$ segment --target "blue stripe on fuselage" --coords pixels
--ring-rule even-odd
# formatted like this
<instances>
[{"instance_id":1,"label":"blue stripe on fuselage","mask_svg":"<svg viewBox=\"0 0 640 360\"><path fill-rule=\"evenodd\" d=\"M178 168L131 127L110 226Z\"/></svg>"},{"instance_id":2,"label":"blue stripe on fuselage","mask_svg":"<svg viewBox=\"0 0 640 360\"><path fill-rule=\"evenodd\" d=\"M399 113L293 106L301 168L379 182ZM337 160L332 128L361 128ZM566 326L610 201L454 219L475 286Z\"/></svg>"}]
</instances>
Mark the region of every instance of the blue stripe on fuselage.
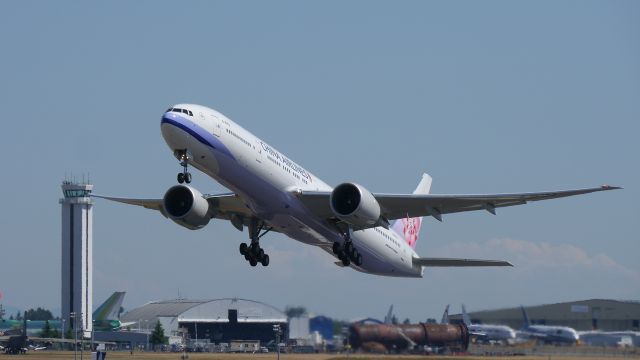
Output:
<instances>
[{"instance_id":1,"label":"blue stripe on fuselage","mask_svg":"<svg viewBox=\"0 0 640 360\"><path fill-rule=\"evenodd\" d=\"M170 125L175 126L189 134L203 144L208 146L234 159L234 157L226 146L215 136L207 131L203 128L191 121L175 114L168 113L163 116L161 121L161 125L166 123Z\"/></svg>"}]
</instances>

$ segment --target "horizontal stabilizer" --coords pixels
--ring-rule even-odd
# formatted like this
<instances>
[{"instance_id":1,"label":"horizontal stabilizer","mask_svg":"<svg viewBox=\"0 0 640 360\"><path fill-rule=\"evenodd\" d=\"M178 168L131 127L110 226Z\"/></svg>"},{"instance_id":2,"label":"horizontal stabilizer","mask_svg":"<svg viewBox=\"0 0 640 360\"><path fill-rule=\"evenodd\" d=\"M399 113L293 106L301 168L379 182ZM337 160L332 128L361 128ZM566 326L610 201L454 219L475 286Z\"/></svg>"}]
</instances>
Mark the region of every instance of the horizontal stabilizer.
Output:
<instances>
[{"instance_id":1,"label":"horizontal stabilizer","mask_svg":"<svg viewBox=\"0 0 640 360\"><path fill-rule=\"evenodd\" d=\"M445 258L413 258L413 264L425 267L476 267L489 266L513 266L512 264L506 261L496 260L489 260L467 259Z\"/></svg>"}]
</instances>

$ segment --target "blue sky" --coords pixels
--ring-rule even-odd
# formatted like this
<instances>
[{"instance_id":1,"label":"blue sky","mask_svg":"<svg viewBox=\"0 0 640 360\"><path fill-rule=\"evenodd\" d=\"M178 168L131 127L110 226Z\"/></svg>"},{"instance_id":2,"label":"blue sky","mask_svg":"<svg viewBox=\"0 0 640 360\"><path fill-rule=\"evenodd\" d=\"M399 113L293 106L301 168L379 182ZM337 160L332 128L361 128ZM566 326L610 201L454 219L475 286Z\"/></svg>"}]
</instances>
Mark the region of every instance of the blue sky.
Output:
<instances>
[{"instance_id":1,"label":"blue sky","mask_svg":"<svg viewBox=\"0 0 640 360\"><path fill-rule=\"evenodd\" d=\"M595 298L640 299L640 243L636 224L640 210L639 124L640 108L640 3L631 1L364 2L174 2L150 1L101 3L8 1L1 4L0 101L7 117L0 138L5 164L0 183L4 205L0 209L3 304L21 307L60 307L60 183L67 174L90 173L96 193L159 198L174 181L179 167L158 131L161 113L172 104L189 101L219 110L331 184L355 180L375 192L410 192L425 171L434 177L433 193L483 193L551 190L612 184L625 186L625 190L501 209L496 217L484 212L445 216L443 224L427 218L416 250L423 256L507 258L517 266L512 269L428 269L424 279L395 279L370 276L336 267L328 254L273 233L262 242L272 259L269 268L250 268L237 252L238 243L247 240L228 223L212 222L203 231L188 231L147 210L99 201L94 211L95 303L99 303L115 290L127 291L127 309L152 300L182 297L200 298L241 297L264 301L282 309L288 304L302 304L313 312L347 319L362 316L382 316L393 302L398 316L416 321L439 316L447 302L456 310L463 301L470 310ZM198 172L192 184L205 193L225 190Z\"/></svg>"}]
</instances>

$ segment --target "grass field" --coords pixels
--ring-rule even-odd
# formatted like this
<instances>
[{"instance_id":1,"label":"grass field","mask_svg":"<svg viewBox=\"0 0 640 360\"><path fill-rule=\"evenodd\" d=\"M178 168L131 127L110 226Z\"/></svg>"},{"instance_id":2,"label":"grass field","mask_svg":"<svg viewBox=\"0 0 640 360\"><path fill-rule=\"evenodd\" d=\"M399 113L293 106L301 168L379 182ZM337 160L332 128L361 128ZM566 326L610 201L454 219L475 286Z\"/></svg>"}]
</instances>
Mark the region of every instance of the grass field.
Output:
<instances>
[{"instance_id":1,"label":"grass field","mask_svg":"<svg viewBox=\"0 0 640 360\"><path fill-rule=\"evenodd\" d=\"M407 355L403 356L391 355L386 356L382 355L371 355L357 354L347 357L342 355L330 354L281 354L281 360L423 360L454 359L459 360L486 359L491 357L479 356L427 356ZM225 360L274 360L278 356L274 353L270 354L237 354L215 353L189 353L188 358L192 360L202 360L206 359ZM134 352L133 355L128 352L108 352L106 360L121 359L139 360L168 359L173 359L177 360L181 359L181 353L175 353ZM44 351L42 352L31 352L25 355L12 356L1 354L0 358L13 359L42 360L55 359L74 359L74 352L51 351L51 352ZM587 356L558 355L530 356L500 356L499 359L538 360L565 359L573 360L584 359L597 359L608 360L621 359L621 357L603 357L595 355ZM85 352L83 359L89 360L91 355ZM638 355L631 357L624 357L627 359L640 359ZM80 359L80 353L77 353L77 359Z\"/></svg>"}]
</instances>

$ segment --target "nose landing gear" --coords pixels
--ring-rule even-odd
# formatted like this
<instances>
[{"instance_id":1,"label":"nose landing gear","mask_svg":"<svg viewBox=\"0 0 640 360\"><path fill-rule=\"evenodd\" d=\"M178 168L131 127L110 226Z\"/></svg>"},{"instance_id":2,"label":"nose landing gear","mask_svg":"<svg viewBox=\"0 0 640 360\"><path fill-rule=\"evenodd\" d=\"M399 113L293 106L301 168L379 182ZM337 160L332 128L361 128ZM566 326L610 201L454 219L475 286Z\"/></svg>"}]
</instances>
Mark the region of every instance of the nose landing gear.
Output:
<instances>
[{"instance_id":1,"label":"nose landing gear","mask_svg":"<svg viewBox=\"0 0 640 360\"><path fill-rule=\"evenodd\" d=\"M177 174L177 180L179 184L185 183L190 184L192 179L192 176L190 172L188 172L188 163L191 158L189 152L185 149L181 150L174 150L174 156L180 161L180 165L183 167L183 171Z\"/></svg>"},{"instance_id":2,"label":"nose landing gear","mask_svg":"<svg viewBox=\"0 0 640 360\"><path fill-rule=\"evenodd\" d=\"M350 237L350 232L346 231L344 235L344 241L342 245L337 241L333 243L332 249L334 254L336 254L341 261L344 266L349 266L353 262L357 266L362 266L362 256L354 246L352 241Z\"/></svg>"},{"instance_id":3,"label":"nose landing gear","mask_svg":"<svg viewBox=\"0 0 640 360\"><path fill-rule=\"evenodd\" d=\"M261 234L260 233L265 227L264 222L254 218L250 220L249 229L249 233L251 241L251 244L241 243L239 248L240 252L250 264L253 268L260 262L265 267L269 265L269 257L260 246L259 239L271 230L273 228L269 227Z\"/></svg>"}]
</instances>

